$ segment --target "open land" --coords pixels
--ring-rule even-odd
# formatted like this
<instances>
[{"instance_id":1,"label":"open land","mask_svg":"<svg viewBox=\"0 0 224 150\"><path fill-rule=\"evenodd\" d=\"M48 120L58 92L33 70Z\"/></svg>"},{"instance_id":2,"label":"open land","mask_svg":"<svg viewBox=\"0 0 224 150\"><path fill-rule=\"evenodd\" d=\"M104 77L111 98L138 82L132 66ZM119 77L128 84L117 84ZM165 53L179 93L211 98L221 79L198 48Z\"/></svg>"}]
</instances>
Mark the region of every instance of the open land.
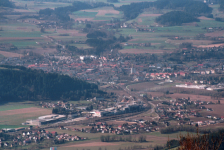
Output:
<instances>
[{"instance_id":1,"label":"open land","mask_svg":"<svg viewBox=\"0 0 224 150\"><path fill-rule=\"evenodd\" d=\"M50 109L46 109L35 107L33 106L35 106L33 102L23 102L19 103L13 103L5 104L0 106L0 125L5 125L3 126L12 125L19 125L24 121L30 118L35 118L39 116L44 115L51 114L52 111Z\"/></svg>"},{"instance_id":2,"label":"open land","mask_svg":"<svg viewBox=\"0 0 224 150\"><path fill-rule=\"evenodd\" d=\"M0 51L0 54L4 56L5 57L21 57L23 55L16 53L3 51Z\"/></svg>"},{"instance_id":3,"label":"open land","mask_svg":"<svg viewBox=\"0 0 224 150\"><path fill-rule=\"evenodd\" d=\"M150 53L154 54L163 53L167 51L165 50L157 50L143 49L124 49L119 51L122 53L126 53L135 54Z\"/></svg>"}]
</instances>

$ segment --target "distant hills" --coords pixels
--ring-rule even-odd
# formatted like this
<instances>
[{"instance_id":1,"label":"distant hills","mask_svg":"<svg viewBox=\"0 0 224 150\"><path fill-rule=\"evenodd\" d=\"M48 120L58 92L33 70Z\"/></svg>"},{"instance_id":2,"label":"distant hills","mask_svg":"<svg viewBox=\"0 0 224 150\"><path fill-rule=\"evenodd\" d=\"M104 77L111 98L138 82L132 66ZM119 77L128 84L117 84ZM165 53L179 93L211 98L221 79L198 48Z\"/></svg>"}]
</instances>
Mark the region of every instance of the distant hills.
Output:
<instances>
[{"instance_id":1,"label":"distant hills","mask_svg":"<svg viewBox=\"0 0 224 150\"><path fill-rule=\"evenodd\" d=\"M105 94L104 92L99 90L97 85L88 83L79 79L70 77L66 75L62 75L51 73L46 73L41 70L34 70L19 66L10 66L0 65L0 103L4 103L10 101L33 100L74 100L85 99L90 97L99 96Z\"/></svg>"}]
</instances>

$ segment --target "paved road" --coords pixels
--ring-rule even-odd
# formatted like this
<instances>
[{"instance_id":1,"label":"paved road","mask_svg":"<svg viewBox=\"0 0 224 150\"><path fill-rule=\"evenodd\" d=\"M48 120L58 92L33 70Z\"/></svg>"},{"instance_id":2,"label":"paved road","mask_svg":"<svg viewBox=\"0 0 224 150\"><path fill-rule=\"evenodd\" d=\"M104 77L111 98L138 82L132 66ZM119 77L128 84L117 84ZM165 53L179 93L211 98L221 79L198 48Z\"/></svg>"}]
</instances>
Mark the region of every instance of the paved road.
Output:
<instances>
[{"instance_id":1,"label":"paved road","mask_svg":"<svg viewBox=\"0 0 224 150\"><path fill-rule=\"evenodd\" d=\"M124 87L117 85L130 95L139 99L149 105L151 105L151 109L144 113L153 114L153 113L156 114L156 117L150 117L154 120L158 120L159 119L159 115L156 113L155 112L156 105L154 104L150 101L145 101L141 98L143 97L140 97L140 93L134 92L129 89L128 88L129 85L128 85L125 87Z\"/></svg>"}]
</instances>

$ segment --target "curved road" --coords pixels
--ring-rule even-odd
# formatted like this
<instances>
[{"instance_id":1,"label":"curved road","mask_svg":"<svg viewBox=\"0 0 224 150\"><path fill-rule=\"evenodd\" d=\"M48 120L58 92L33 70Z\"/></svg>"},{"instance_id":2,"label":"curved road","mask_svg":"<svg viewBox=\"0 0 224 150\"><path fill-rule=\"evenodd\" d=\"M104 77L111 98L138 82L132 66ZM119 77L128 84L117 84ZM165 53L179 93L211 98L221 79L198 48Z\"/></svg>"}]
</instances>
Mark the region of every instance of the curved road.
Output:
<instances>
[{"instance_id":1,"label":"curved road","mask_svg":"<svg viewBox=\"0 0 224 150\"><path fill-rule=\"evenodd\" d=\"M117 85L118 86L124 90L122 91L124 91L130 95L139 99L142 101L143 101L139 94L140 93L133 92L128 89L128 87L129 85L125 86L127 87L124 87ZM156 114L156 117L149 117L152 118L154 120L155 119L159 119L159 115L156 113L155 112L156 105L149 101L144 101L146 104L151 105L152 108L145 113L151 114L154 113Z\"/></svg>"}]
</instances>

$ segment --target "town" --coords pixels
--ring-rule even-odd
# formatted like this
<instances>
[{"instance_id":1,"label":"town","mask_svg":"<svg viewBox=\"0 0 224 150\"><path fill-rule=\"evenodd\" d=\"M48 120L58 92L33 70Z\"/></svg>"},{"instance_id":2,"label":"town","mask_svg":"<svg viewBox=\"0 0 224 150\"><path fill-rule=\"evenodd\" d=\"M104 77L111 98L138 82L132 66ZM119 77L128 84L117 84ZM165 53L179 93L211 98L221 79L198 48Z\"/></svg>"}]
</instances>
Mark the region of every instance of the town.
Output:
<instances>
[{"instance_id":1,"label":"town","mask_svg":"<svg viewBox=\"0 0 224 150\"><path fill-rule=\"evenodd\" d=\"M181 148L181 142L191 134L197 138L201 135L223 133L224 117L223 104L224 96L224 21L223 16L224 4L217 0L193 0L180 2L176 0L146 0L137 2L133 0L102 0L100 2L93 0L88 1L70 0L5 0L4 4L0 2L0 54L1 91L0 96L0 149L54 149L113 150L129 150L146 149L159 150Z\"/></svg>"}]
</instances>

